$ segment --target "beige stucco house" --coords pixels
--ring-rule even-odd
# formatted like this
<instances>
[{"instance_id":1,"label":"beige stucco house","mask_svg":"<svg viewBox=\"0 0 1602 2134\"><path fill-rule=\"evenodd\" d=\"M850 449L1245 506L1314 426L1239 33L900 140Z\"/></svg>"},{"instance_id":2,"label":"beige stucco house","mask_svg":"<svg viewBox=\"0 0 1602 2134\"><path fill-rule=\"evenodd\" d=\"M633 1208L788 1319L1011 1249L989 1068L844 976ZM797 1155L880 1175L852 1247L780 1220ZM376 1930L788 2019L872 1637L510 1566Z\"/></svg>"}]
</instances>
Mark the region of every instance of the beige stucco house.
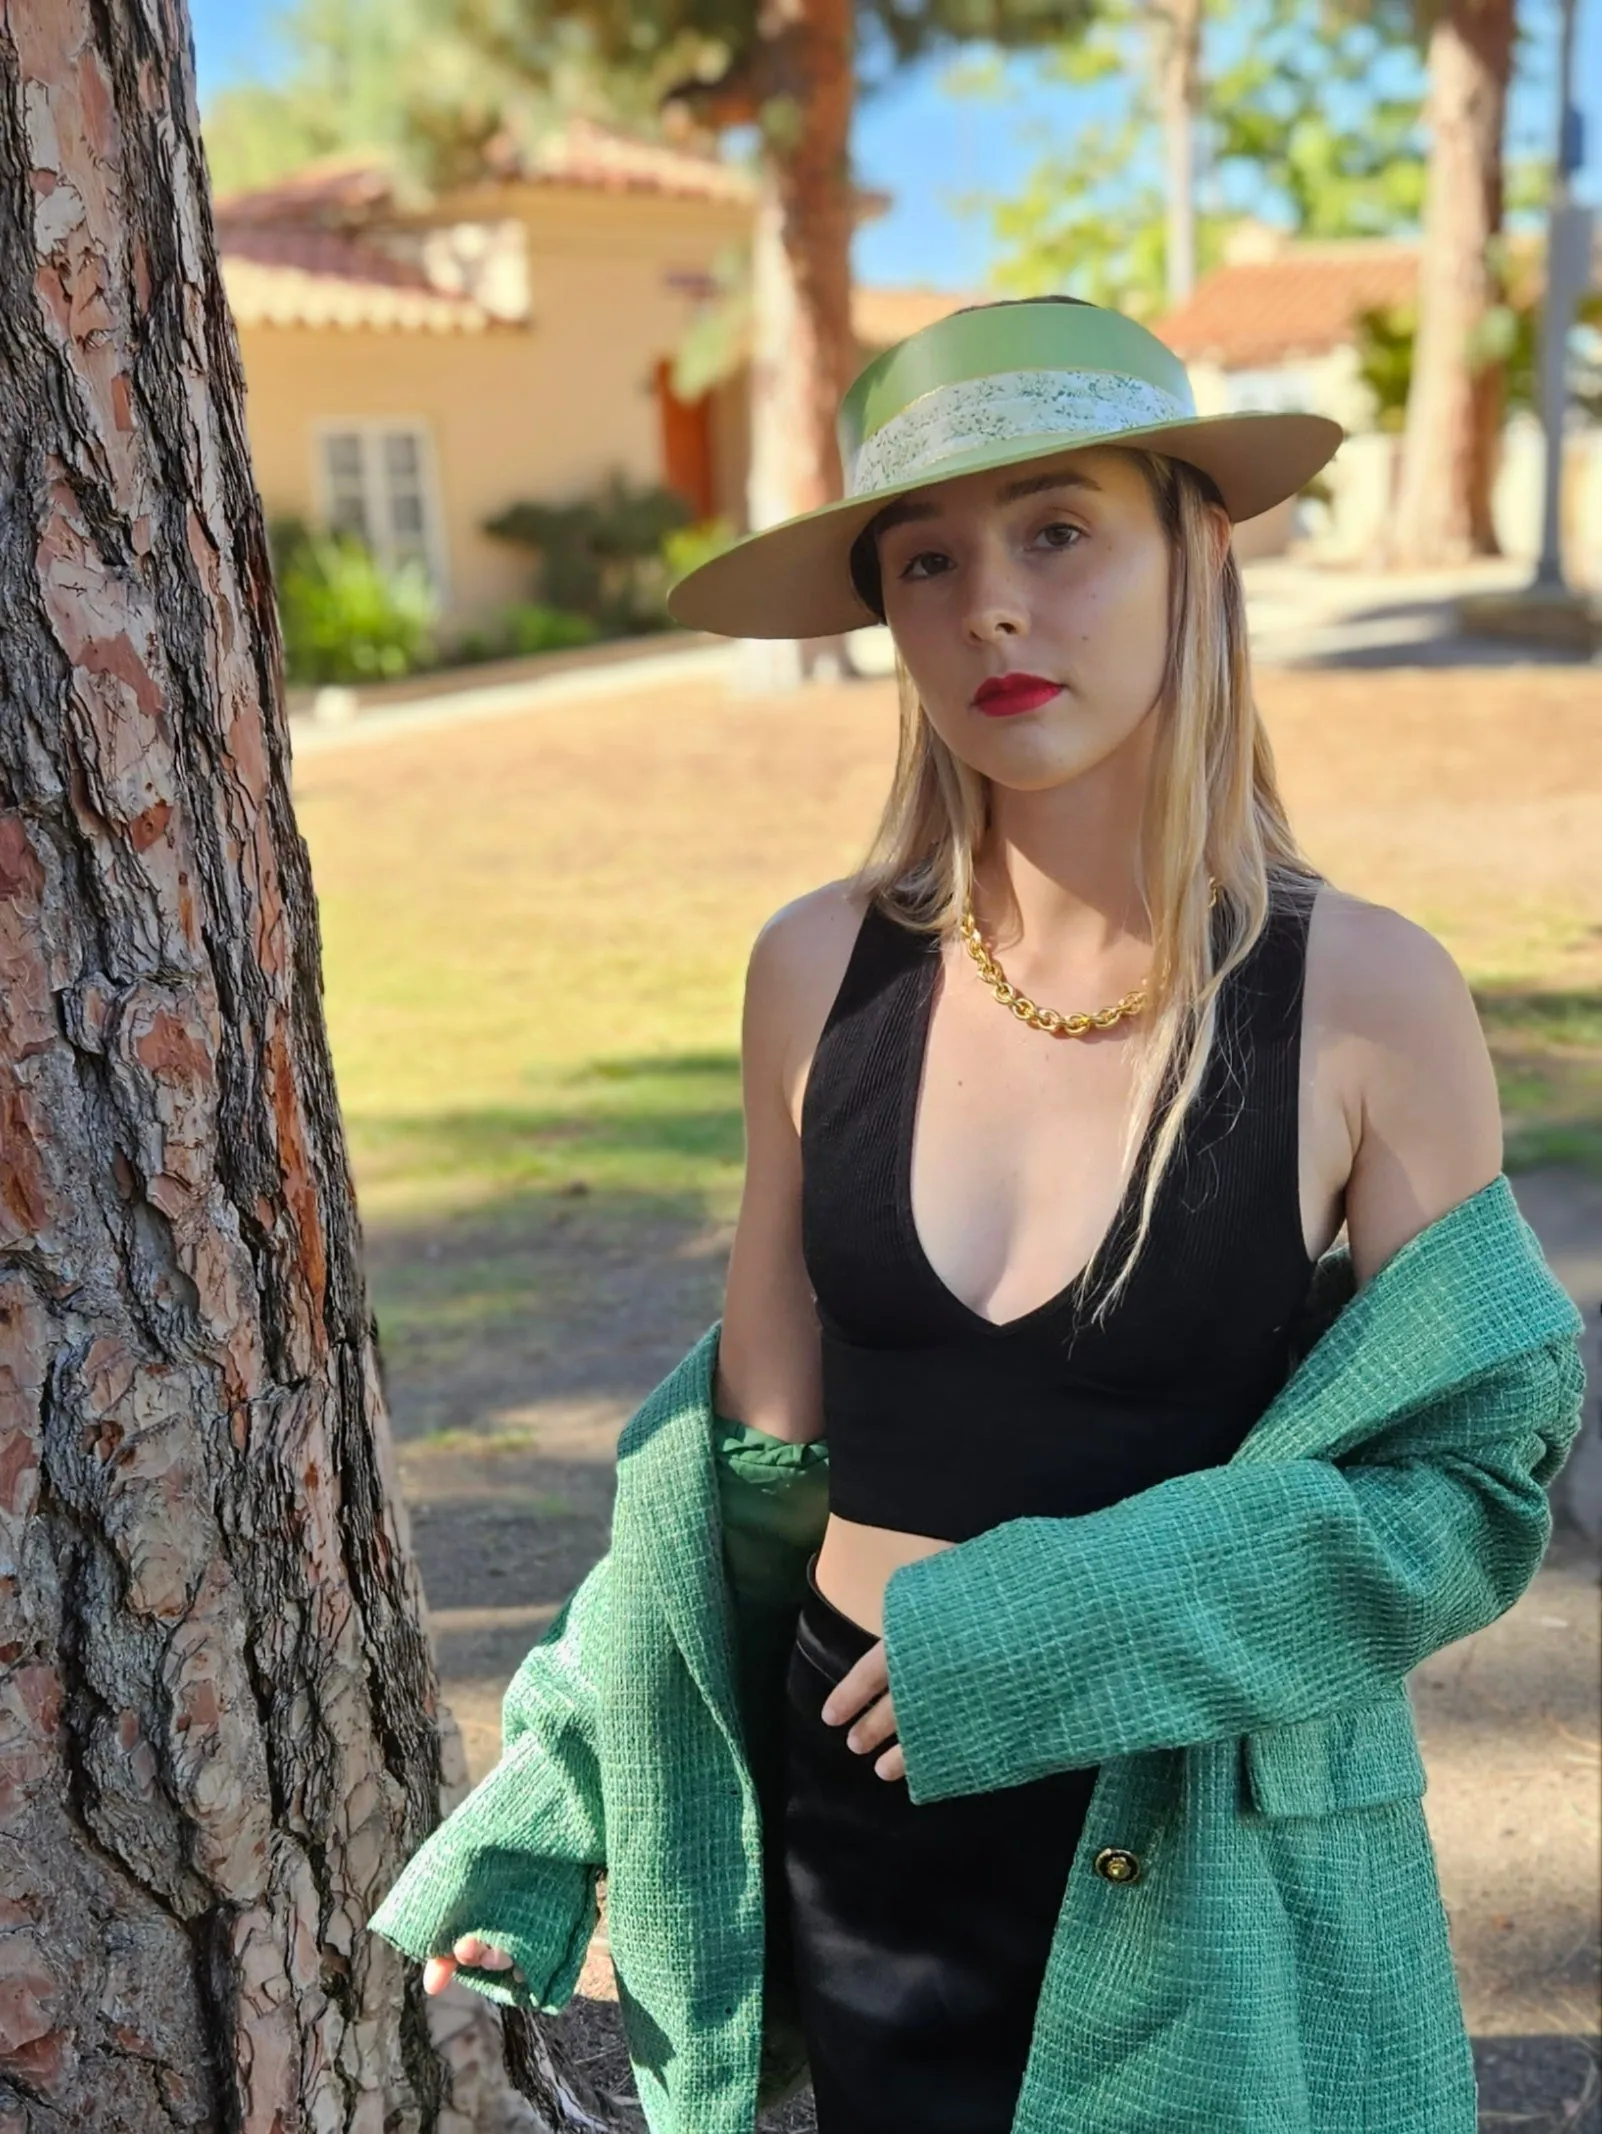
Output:
<instances>
[{"instance_id":1,"label":"beige stucco house","mask_svg":"<svg viewBox=\"0 0 1602 2134\"><path fill-rule=\"evenodd\" d=\"M700 308L714 299L724 258L749 240L757 202L747 173L701 155L638 141L580 120L549 140L516 174L457 191L408 213L385 175L362 163L321 164L273 187L217 203L223 272L242 351L253 462L267 512L360 531L386 559L421 558L433 575L446 616L459 620L527 594L528 557L483 533L484 522L518 500L560 501L593 490L612 470L679 488L701 518L720 514L744 526L747 408L740 372L690 403L673 394L671 361ZM855 322L862 358L968 299L916 290L857 290Z\"/></svg>"},{"instance_id":2,"label":"beige stucco house","mask_svg":"<svg viewBox=\"0 0 1602 2134\"><path fill-rule=\"evenodd\" d=\"M1302 241L1260 224L1246 223L1233 234L1221 264L1199 280L1190 298L1154 321L1154 330L1186 363L1203 414L1260 408L1325 413L1350 432L1326 475L1329 502L1311 506L1293 499L1242 528L1236 542L1243 557L1276 552L1301 533L1323 561L1360 560L1371 553L1394 505L1400 436L1378 425L1372 394L1361 374L1356 325L1363 310L1410 306L1417 300L1419 245L1401 240ZM1545 447L1535 416L1521 411L1507 422L1492 505L1499 539L1507 555L1532 559L1538 550ZM1602 584L1602 429L1578 422L1566 440L1563 509L1567 563L1579 584ZM1537 282L1541 270L1537 246L1522 237L1513 244L1514 271Z\"/></svg>"}]
</instances>

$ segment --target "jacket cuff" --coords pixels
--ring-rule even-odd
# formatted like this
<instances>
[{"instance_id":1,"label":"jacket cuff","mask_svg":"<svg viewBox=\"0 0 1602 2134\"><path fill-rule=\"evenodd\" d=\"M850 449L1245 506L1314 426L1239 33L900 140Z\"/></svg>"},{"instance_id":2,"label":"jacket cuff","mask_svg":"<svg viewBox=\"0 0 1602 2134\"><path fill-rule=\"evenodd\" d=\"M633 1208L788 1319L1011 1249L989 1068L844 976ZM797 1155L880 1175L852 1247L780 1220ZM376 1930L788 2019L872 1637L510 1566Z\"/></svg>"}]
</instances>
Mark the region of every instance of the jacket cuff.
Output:
<instances>
[{"instance_id":1,"label":"jacket cuff","mask_svg":"<svg viewBox=\"0 0 1602 2134\"><path fill-rule=\"evenodd\" d=\"M597 1869L558 1860L508 1859L492 1851L460 1856L417 1854L368 1923L370 1929L416 1962L451 1954L456 1941L472 1935L509 1955L517 1972L458 1966L459 1981L500 2005L557 2014L572 1997L598 1916L595 1892Z\"/></svg>"}]
</instances>

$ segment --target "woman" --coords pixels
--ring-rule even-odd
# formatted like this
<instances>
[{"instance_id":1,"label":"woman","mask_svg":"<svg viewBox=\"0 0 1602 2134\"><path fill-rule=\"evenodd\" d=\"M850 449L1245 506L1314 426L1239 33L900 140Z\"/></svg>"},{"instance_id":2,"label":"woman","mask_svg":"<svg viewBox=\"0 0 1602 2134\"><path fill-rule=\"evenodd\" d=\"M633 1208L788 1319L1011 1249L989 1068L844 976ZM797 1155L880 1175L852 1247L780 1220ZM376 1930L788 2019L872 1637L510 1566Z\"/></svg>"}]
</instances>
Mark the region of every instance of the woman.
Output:
<instances>
[{"instance_id":1,"label":"woman","mask_svg":"<svg viewBox=\"0 0 1602 2134\"><path fill-rule=\"evenodd\" d=\"M1093 1742L1218 1750L1244 1736L1257 1806L1274 1802L1274 1722L1322 1709L1395 1742L1395 1700L1377 1696L1433 1635L1377 1599L1356 1624L1306 1619L1306 1670L1281 1654L1278 1701L1257 1694L1255 1658L1215 1664L1208 1640L1284 1636L1264 1593L1239 1610L1173 1547L1150 1619L1141 1617L1141 1515L1188 1503L1230 1471L1291 1378L1316 1266L1344 1224L1358 1287L1453 1212L1504 1195L1496 1085L1467 988L1446 952L1418 926L1323 883L1295 846L1249 689L1244 609L1230 526L1301 487L1339 442L1336 426L1305 416L1194 417L1182 368L1132 321L1062 298L962 311L878 358L851 388L840 421L854 496L741 544L676 589L679 618L739 635L823 635L880 616L895 637L903 719L895 783L864 867L789 904L761 930L748 969L743 1041L748 1173L707 1388L729 1578L737 1605L740 1725L765 1829L763 1905L769 2014L791 1969L821 2134L1004 2134L1015 2127L1372 2125L1332 2075L1299 2072L1300 2118L1279 2100L1183 2113L1206 2056L1177 2054L1147 2121L1129 2041L1130 2071L1105 2095L1048 2066L1067 1918L1087 1887L1138 1883L1179 1811L1166 1806L1143 1847L1095 1842ZM1064 1548L1097 1535L1114 1511L1134 1519L1111 1590L1085 1556L1084 1625L1113 1626L1093 1655L1078 1649ZM1070 1675L1130 1707L1157 1710L1163 1668L1136 1632L1172 1648L1183 1718L1072 1728ZM1571 1426L1573 1332L1545 1290L1512 1351L1571 1354L1543 1409L1554 1442ZM827 1442L828 1516L817 1552L773 1520ZM429 1962L426 1983L513 1969L507 1938L470 1931ZM1473 2125L1461 2031L1447 2040L1430 2117L1395 2126ZM1290 1510L1264 1533L1308 1556ZM1417 1796L1410 1730L1400 1771L1389 1792ZM740 1460L770 1486L741 1497Z\"/></svg>"}]
</instances>

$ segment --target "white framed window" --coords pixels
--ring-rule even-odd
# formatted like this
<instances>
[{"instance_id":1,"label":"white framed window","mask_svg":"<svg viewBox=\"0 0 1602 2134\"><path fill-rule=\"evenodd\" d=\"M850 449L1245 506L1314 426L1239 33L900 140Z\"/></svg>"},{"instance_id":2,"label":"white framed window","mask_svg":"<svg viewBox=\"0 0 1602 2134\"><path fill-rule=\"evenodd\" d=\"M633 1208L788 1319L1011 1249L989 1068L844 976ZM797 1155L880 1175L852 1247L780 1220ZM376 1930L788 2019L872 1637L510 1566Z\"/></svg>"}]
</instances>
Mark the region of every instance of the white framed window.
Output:
<instances>
[{"instance_id":1,"label":"white framed window","mask_svg":"<svg viewBox=\"0 0 1602 2134\"><path fill-rule=\"evenodd\" d=\"M388 567L415 561L423 565L437 591L445 592L444 551L431 439L426 425L414 420L358 420L322 422L315 433L322 518L331 531L355 534Z\"/></svg>"}]
</instances>

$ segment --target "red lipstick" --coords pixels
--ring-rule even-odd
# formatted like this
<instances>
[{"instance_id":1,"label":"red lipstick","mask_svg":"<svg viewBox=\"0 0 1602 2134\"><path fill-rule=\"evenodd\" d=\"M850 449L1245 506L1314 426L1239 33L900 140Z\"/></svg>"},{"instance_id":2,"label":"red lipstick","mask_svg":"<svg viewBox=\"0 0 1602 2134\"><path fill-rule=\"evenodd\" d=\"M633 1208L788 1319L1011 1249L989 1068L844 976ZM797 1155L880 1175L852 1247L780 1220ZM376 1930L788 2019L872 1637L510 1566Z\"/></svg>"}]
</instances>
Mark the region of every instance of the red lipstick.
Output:
<instances>
[{"instance_id":1,"label":"red lipstick","mask_svg":"<svg viewBox=\"0 0 1602 2134\"><path fill-rule=\"evenodd\" d=\"M1037 708L1061 691L1063 685L1040 676L1019 672L989 678L981 684L973 699L973 707L986 716L1007 716Z\"/></svg>"}]
</instances>

